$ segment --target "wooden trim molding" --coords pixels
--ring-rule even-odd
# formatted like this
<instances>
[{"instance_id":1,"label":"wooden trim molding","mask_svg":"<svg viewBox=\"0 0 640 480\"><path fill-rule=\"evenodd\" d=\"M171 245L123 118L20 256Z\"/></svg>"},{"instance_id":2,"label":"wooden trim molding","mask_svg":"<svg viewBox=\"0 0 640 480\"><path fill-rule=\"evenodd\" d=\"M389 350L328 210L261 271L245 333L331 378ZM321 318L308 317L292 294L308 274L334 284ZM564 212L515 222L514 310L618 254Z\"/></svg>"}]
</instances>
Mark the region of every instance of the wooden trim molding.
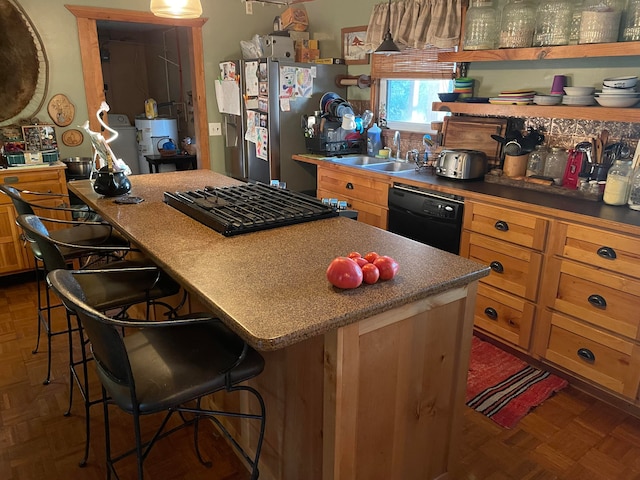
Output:
<instances>
[{"instance_id":1,"label":"wooden trim molding","mask_svg":"<svg viewBox=\"0 0 640 480\"><path fill-rule=\"evenodd\" d=\"M205 169L210 169L210 156L209 139L207 126L206 93L206 85L204 75L204 64L202 26L207 22L208 18L186 19L170 19L158 17L149 12L70 5L64 6L75 16L77 21L86 100L88 112L96 112L100 105L105 99L103 87L104 83L100 60L97 30L97 20L103 20L136 23L141 23L187 27L191 28L189 50L194 108L194 122L198 163L198 168ZM90 125L93 130L99 130L100 126L94 116L89 116Z\"/></svg>"}]
</instances>

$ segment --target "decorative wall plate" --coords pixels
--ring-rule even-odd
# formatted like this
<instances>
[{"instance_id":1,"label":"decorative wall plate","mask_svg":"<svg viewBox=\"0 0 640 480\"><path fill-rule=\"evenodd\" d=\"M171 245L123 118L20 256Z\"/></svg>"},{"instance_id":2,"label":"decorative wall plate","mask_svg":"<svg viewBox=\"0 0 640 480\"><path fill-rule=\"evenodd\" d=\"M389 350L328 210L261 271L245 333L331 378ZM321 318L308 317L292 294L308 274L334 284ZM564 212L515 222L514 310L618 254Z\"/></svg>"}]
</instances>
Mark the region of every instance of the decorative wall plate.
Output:
<instances>
[{"instance_id":1,"label":"decorative wall plate","mask_svg":"<svg viewBox=\"0 0 640 480\"><path fill-rule=\"evenodd\" d=\"M48 106L48 114L57 126L64 127L70 125L75 115L75 107L64 94L56 94L50 99Z\"/></svg>"},{"instance_id":2,"label":"decorative wall plate","mask_svg":"<svg viewBox=\"0 0 640 480\"><path fill-rule=\"evenodd\" d=\"M63 134L61 138L64 145L72 147L79 146L83 141L83 133L79 130L75 129L66 130Z\"/></svg>"}]
</instances>

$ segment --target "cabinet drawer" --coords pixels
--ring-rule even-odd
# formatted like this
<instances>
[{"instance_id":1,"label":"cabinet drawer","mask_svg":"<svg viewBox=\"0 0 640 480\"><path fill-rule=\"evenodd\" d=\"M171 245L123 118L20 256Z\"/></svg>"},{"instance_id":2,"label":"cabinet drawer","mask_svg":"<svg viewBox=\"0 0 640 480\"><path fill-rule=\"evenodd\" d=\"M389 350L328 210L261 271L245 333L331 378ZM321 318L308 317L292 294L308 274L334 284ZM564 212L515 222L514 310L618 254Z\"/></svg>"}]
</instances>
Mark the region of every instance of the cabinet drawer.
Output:
<instances>
[{"instance_id":1,"label":"cabinet drawer","mask_svg":"<svg viewBox=\"0 0 640 480\"><path fill-rule=\"evenodd\" d=\"M372 203L387 209L389 184L388 183L375 180L369 177L356 175L351 173L345 173L326 168L319 167L317 171L317 189L335 192L338 198L347 196L351 198Z\"/></svg>"},{"instance_id":2,"label":"cabinet drawer","mask_svg":"<svg viewBox=\"0 0 640 480\"><path fill-rule=\"evenodd\" d=\"M552 250L554 254L575 260L597 267L631 276L640 279L640 239L636 237L588 227L580 225L559 222L554 225L552 238L554 239Z\"/></svg>"},{"instance_id":3,"label":"cabinet drawer","mask_svg":"<svg viewBox=\"0 0 640 480\"><path fill-rule=\"evenodd\" d=\"M490 266L492 270L489 276L482 279L483 282L532 301L536 300L538 292L539 276L542 259L542 255L537 252L489 237L465 231L461 243L461 255L468 258Z\"/></svg>"},{"instance_id":4,"label":"cabinet drawer","mask_svg":"<svg viewBox=\"0 0 640 480\"><path fill-rule=\"evenodd\" d=\"M365 202L359 200L350 196L326 190L322 190L318 189L317 194L318 198L336 198L347 201L349 208L358 211L358 221L384 229L387 229L388 213L388 209L380 206Z\"/></svg>"},{"instance_id":5,"label":"cabinet drawer","mask_svg":"<svg viewBox=\"0 0 640 480\"><path fill-rule=\"evenodd\" d=\"M599 327L603 328L632 339L640 340L640 317L637 310L640 305L640 282L621 275L615 274L567 260L554 258L549 261L548 275L548 284L553 285L555 289L553 299L550 303L554 309L568 314Z\"/></svg>"},{"instance_id":6,"label":"cabinet drawer","mask_svg":"<svg viewBox=\"0 0 640 480\"><path fill-rule=\"evenodd\" d=\"M497 290L480 283L478 289L474 318L474 325L485 331L525 350L529 348L535 309L534 304L523 299Z\"/></svg>"},{"instance_id":7,"label":"cabinet drawer","mask_svg":"<svg viewBox=\"0 0 640 480\"><path fill-rule=\"evenodd\" d=\"M548 225L548 220L538 216L494 206L467 201L465 203L464 228L468 230L512 243L537 250L544 250L545 242Z\"/></svg>"},{"instance_id":8,"label":"cabinet drawer","mask_svg":"<svg viewBox=\"0 0 640 480\"><path fill-rule=\"evenodd\" d=\"M640 347L636 344L574 320L561 314L552 312L546 312L551 318L551 328L545 355L546 359L604 387L634 400L637 398L640 375Z\"/></svg>"}]
</instances>

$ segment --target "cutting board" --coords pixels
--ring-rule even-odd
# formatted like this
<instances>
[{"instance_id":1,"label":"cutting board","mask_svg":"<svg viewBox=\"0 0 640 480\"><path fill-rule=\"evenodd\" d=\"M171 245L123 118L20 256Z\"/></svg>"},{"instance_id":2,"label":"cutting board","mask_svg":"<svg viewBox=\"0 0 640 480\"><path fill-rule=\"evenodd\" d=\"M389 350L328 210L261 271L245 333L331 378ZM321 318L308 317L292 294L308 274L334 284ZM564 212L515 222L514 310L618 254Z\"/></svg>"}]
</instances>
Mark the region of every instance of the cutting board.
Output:
<instances>
[{"instance_id":1,"label":"cutting board","mask_svg":"<svg viewBox=\"0 0 640 480\"><path fill-rule=\"evenodd\" d=\"M500 162L500 143L491 138L491 134L505 137L508 119L498 118L472 117L460 116L445 117L442 131L443 137L442 146L446 149L470 149L484 152L487 155L489 167L499 166Z\"/></svg>"}]
</instances>

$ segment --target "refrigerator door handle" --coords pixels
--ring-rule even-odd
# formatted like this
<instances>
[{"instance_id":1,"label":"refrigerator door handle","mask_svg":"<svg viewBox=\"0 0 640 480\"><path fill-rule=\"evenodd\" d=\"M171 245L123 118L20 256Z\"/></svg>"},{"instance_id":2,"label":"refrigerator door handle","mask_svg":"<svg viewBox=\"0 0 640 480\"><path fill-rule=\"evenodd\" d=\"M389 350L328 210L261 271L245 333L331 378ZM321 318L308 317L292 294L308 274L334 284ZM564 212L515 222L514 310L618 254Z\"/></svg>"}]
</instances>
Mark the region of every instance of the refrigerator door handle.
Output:
<instances>
[{"instance_id":1,"label":"refrigerator door handle","mask_svg":"<svg viewBox=\"0 0 640 480\"><path fill-rule=\"evenodd\" d=\"M238 147L238 137L237 126L236 122L232 122L229 115L225 115L224 119L225 139L227 147Z\"/></svg>"}]
</instances>

